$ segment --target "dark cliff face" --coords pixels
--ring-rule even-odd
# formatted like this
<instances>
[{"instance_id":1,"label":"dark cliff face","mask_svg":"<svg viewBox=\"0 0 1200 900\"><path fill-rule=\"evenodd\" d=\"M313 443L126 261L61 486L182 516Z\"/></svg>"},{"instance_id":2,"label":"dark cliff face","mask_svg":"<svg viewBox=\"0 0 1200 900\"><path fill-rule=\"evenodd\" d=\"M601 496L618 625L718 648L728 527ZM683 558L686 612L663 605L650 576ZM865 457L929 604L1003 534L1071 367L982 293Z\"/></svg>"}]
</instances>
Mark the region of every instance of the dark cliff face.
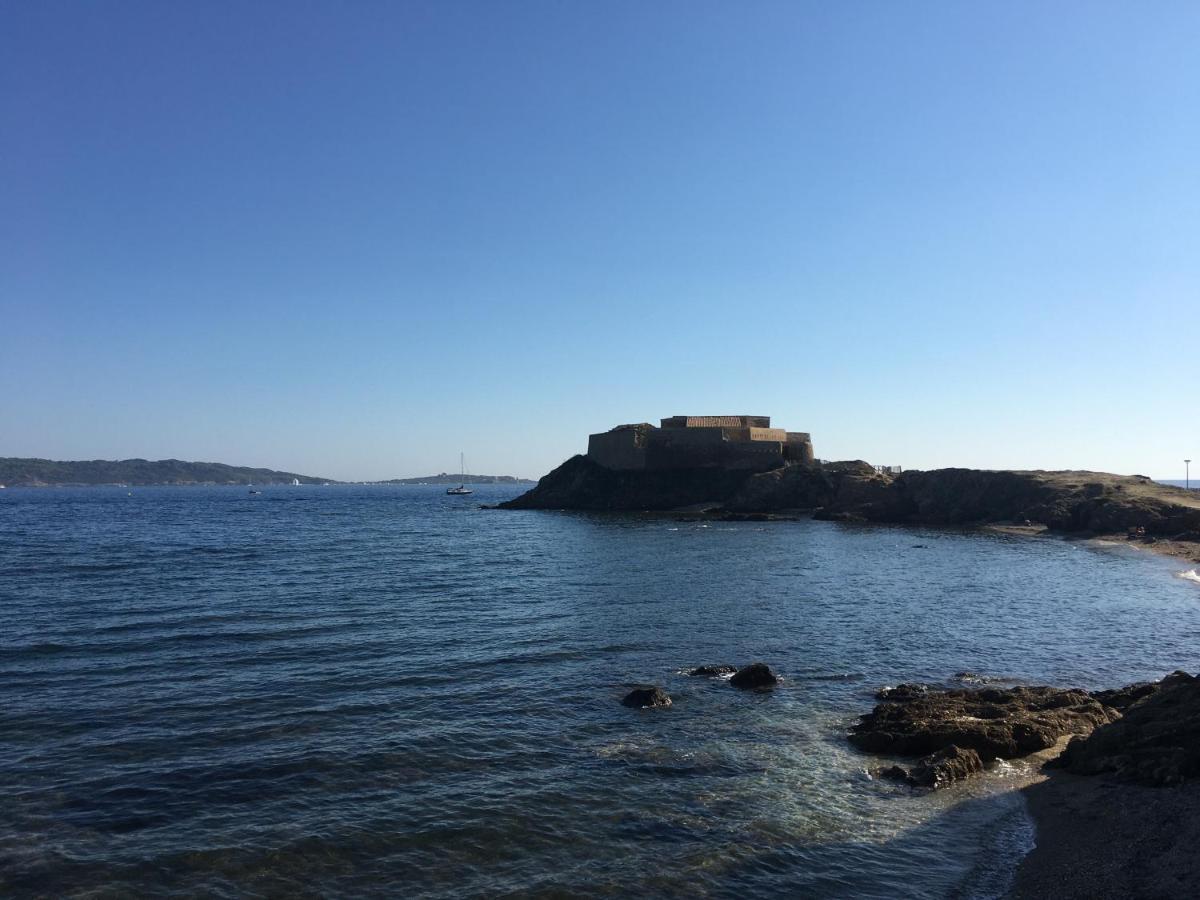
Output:
<instances>
[{"instance_id":1,"label":"dark cliff face","mask_svg":"<svg viewBox=\"0 0 1200 900\"><path fill-rule=\"evenodd\" d=\"M628 511L637 510L668 510L704 503L720 506L752 475L748 472L711 469L664 471L621 471L606 469L582 455L577 455L543 477L532 490L499 506L510 509L562 509Z\"/></svg>"},{"instance_id":2,"label":"dark cliff face","mask_svg":"<svg viewBox=\"0 0 1200 900\"><path fill-rule=\"evenodd\" d=\"M958 469L907 472L896 476L880 474L864 462L785 466L759 474L711 469L646 472L607 470L583 456L574 457L544 477L532 491L501 506L516 509L641 510L665 511L706 503L739 513L811 510L821 519L962 526L1002 522L1035 522L1059 531L1106 533L1142 526L1149 534L1169 535L1200 530L1200 498L1139 476L1120 476L1091 472L993 471Z\"/></svg>"}]
</instances>

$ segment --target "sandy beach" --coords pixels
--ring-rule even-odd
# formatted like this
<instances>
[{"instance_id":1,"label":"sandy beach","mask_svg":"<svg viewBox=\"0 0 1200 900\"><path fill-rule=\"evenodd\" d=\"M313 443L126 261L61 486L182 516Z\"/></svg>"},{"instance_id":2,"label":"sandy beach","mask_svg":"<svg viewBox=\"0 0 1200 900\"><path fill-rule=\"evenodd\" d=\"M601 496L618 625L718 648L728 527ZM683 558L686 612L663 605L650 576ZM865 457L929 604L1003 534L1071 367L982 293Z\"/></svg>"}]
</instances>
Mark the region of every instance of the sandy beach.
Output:
<instances>
[{"instance_id":1,"label":"sandy beach","mask_svg":"<svg viewBox=\"0 0 1200 900\"><path fill-rule=\"evenodd\" d=\"M1130 540L1126 535L1100 535L1095 540L1115 543L1135 549L1154 553L1182 560L1191 563L1200 563L1200 542L1165 539L1147 540Z\"/></svg>"},{"instance_id":2,"label":"sandy beach","mask_svg":"<svg viewBox=\"0 0 1200 900\"><path fill-rule=\"evenodd\" d=\"M1118 782L1107 776L1082 776L1054 770L1046 779L1022 789L1036 827L1036 847L1020 865L1008 900L1040 900L1044 898L1104 900L1108 898L1194 898L1200 889L1200 783L1168 787L1151 787Z\"/></svg>"}]
</instances>

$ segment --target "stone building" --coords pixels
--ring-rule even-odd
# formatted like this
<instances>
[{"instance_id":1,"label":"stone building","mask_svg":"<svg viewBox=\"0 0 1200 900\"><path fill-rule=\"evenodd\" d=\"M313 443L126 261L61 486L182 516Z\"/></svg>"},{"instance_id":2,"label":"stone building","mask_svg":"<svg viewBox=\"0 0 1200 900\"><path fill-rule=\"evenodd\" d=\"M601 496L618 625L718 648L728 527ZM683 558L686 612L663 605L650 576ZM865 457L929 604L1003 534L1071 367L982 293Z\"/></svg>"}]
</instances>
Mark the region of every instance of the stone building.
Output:
<instances>
[{"instance_id":1,"label":"stone building","mask_svg":"<svg viewBox=\"0 0 1200 900\"><path fill-rule=\"evenodd\" d=\"M588 458L610 470L660 470L716 467L730 469L765 470L791 463L812 463L814 458L810 434L770 427L770 416L675 416L662 419L658 428L648 423L620 425L604 433L589 436Z\"/></svg>"}]
</instances>

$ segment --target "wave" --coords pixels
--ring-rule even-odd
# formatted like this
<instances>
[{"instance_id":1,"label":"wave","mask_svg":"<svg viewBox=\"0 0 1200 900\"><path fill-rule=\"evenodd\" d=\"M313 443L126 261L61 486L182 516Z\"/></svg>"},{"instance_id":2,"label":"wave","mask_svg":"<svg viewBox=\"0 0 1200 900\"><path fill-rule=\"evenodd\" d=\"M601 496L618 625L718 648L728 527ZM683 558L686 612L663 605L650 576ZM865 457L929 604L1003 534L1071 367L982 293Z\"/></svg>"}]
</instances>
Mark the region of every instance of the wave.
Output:
<instances>
[{"instance_id":1,"label":"wave","mask_svg":"<svg viewBox=\"0 0 1200 900\"><path fill-rule=\"evenodd\" d=\"M1200 585L1200 573L1195 569L1191 570L1179 573L1179 577L1185 580L1191 581Z\"/></svg>"}]
</instances>

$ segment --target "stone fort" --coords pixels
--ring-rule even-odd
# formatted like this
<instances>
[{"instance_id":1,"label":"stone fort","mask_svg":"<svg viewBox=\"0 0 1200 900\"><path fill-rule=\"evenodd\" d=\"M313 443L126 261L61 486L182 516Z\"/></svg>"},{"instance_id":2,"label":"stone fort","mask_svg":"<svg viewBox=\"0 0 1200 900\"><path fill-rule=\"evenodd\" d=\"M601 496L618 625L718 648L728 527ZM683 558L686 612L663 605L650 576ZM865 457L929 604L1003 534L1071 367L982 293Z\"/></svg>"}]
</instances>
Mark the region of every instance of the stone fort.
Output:
<instances>
[{"instance_id":1,"label":"stone fort","mask_svg":"<svg viewBox=\"0 0 1200 900\"><path fill-rule=\"evenodd\" d=\"M606 432L590 435L587 457L600 465L615 470L654 470L708 468L767 470L791 463L812 463L814 458L810 434L771 427L769 416L733 416L675 416L662 419L660 428L647 423L620 425Z\"/></svg>"}]
</instances>

